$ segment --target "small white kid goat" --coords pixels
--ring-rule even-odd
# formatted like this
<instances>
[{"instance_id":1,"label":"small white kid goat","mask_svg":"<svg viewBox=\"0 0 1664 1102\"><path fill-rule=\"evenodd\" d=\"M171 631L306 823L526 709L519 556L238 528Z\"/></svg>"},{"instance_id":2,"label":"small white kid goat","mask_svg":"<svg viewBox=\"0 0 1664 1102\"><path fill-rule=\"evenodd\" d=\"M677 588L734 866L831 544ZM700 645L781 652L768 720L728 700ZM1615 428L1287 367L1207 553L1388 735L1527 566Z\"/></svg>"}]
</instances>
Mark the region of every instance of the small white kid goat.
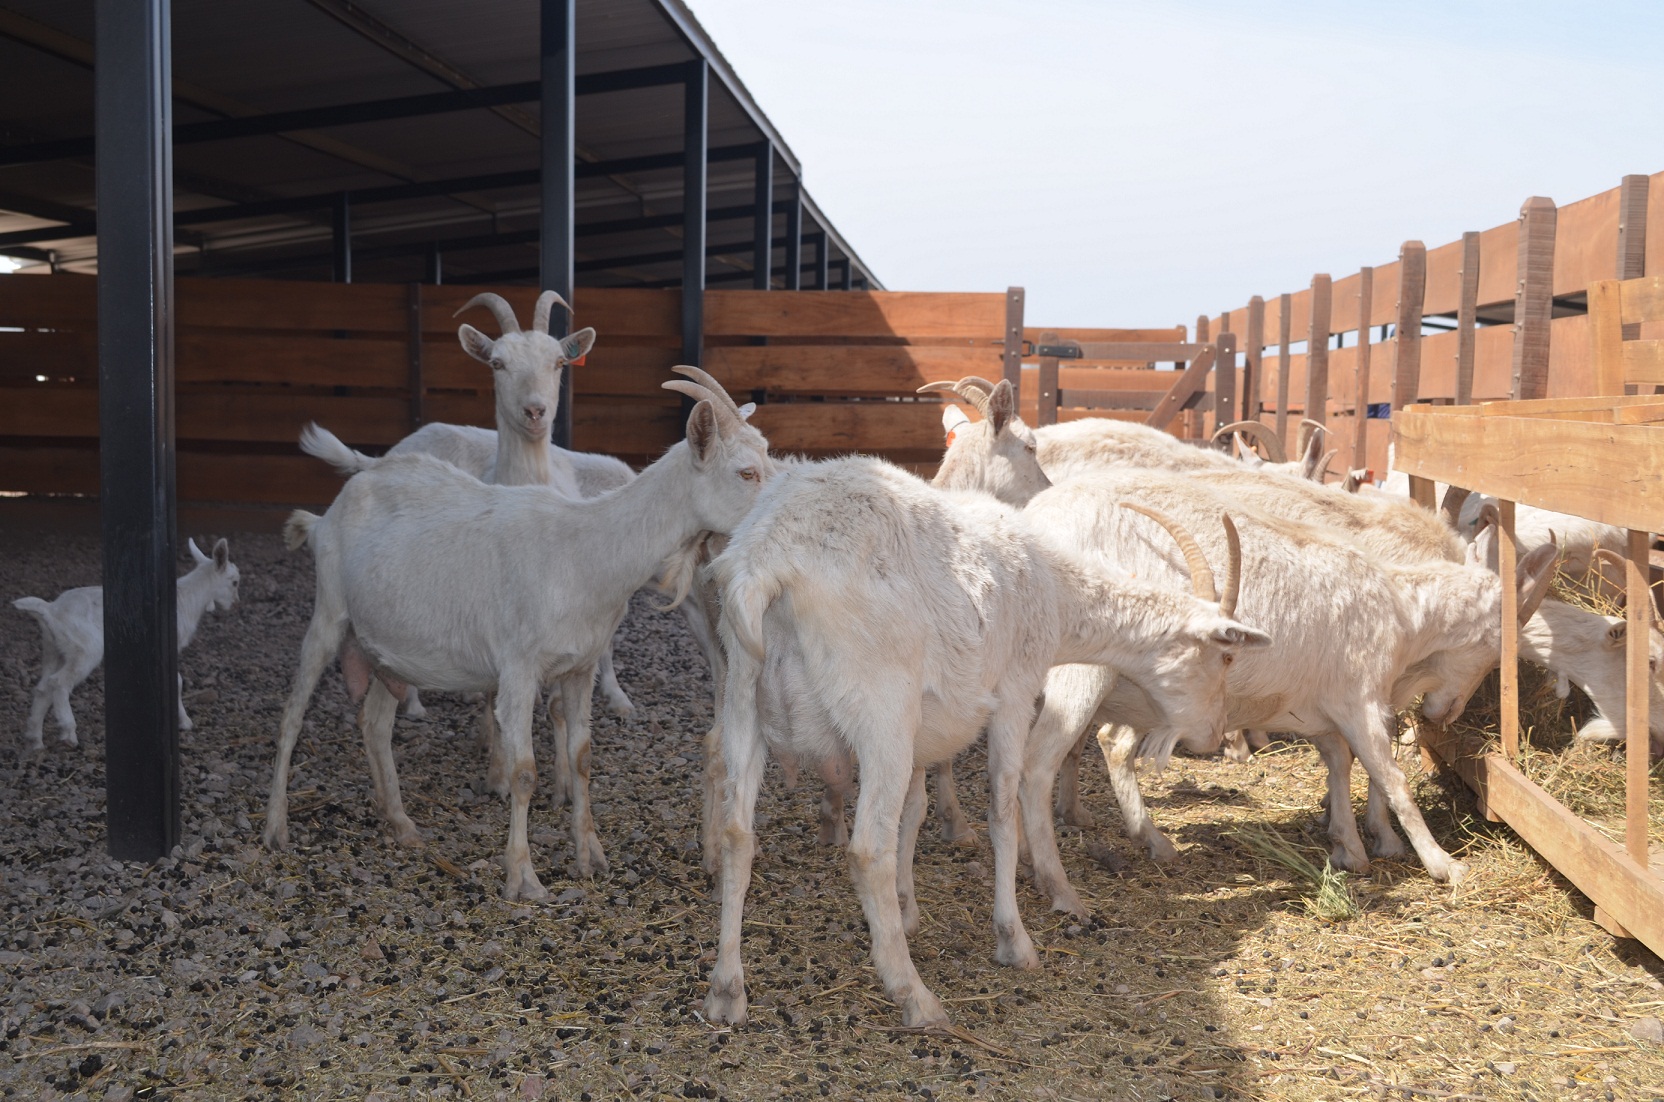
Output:
<instances>
[{"instance_id":1,"label":"small white kid goat","mask_svg":"<svg viewBox=\"0 0 1664 1102\"><path fill-rule=\"evenodd\" d=\"M38 620L43 646L43 673L35 689L25 737L26 748L35 752L43 748L43 722L49 707L59 728L59 741L72 747L79 744L69 693L100 665L104 651L102 586L67 589L51 603L32 596L16 600L13 605ZM192 539L187 542L196 566L177 581L176 606L177 647L181 652L192 642L202 616L211 609L229 610L238 598L239 568L230 561L227 540L217 540L211 556L204 555ZM178 723L181 730L190 730L193 726L180 699L178 703Z\"/></svg>"},{"instance_id":2,"label":"small white kid goat","mask_svg":"<svg viewBox=\"0 0 1664 1102\"><path fill-rule=\"evenodd\" d=\"M420 835L403 810L390 744L395 702L409 682L458 692L494 691L499 734L508 761L511 814L503 893L508 899L543 899L547 894L531 865L526 818L536 778L530 730L540 688L558 682L568 736L556 745L570 783L574 864L579 876L607 869L588 799L592 668L627 610L630 596L654 577L661 564L706 532L729 532L740 522L774 468L764 437L746 423L726 394L681 379L663 385L696 398L685 438L627 485L593 500L572 500L542 485L490 486L429 455L395 456L350 479L324 517L297 510L284 530L292 548L309 543L316 561L317 596L292 691L284 712L263 838L274 849L288 844L287 783L290 760L316 680L339 647L350 691L368 694L361 720L379 808L403 844L420 844Z\"/></svg>"},{"instance_id":3,"label":"small white kid goat","mask_svg":"<svg viewBox=\"0 0 1664 1102\"><path fill-rule=\"evenodd\" d=\"M748 1018L741 950L742 911L755 851L753 816L767 751L785 752L805 761L852 755L862 775L848 852L853 878L869 923L875 968L909 1026L944 1021L947 1016L910 961L905 932L917 926L911 850L924 814L924 768L950 758L988 730L989 830L994 849L996 960L1024 968L1039 962L1015 904L1017 833L1015 797L1027 731L1046 670L1056 661L1108 662L1140 669L1150 687L1173 707L1171 735L1218 740L1224 720L1219 698L1229 657L1268 640L1228 615L1198 550L1193 559L1197 597L1091 567L1054 548L1018 514L981 494L944 493L882 460L857 457L787 467L770 485L711 568L722 592L721 634L729 662L722 710L721 931L705 1014L714 1022L742 1023ZM790 722L759 722L766 709ZM1226 595L1235 595L1234 559Z\"/></svg>"}]
</instances>

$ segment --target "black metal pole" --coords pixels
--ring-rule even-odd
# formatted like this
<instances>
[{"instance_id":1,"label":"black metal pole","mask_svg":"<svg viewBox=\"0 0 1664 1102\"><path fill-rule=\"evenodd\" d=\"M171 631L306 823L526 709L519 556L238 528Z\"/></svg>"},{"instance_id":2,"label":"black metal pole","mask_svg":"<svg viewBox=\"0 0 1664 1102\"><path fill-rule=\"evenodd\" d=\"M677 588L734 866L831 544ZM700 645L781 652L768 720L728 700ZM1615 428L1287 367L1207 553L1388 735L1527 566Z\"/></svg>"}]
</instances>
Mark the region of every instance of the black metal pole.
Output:
<instances>
[{"instance_id":1,"label":"black metal pole","mask_svg":"<svg viewBox=\"0 0 1664 1102\"><path fill-rule=\"evenodd\" d=\"M98 315L101 499L104 602L106 771L108 850L117 859L151 860L168 855L180 837L176 617L174 416L170 0L96 0L96 196L100 217L98 240Z\"/></svg>"},{"instance_id":2,"label":"black metal pole","mask_svg":"<svg viewBox=\"0 0 1664 1102\"><path fill-rule=\"evenodd\" d=\"M802 289L802 209L800 181L794 178L790 182L790 194L787 200L785 235L785 289L793 291Z\"/></svg>"},{"instance_id":3,"label":"black metal pole","mask_svg":"<svg viewBox=\"0 0 1664 1102\"><path fill-rule=\"evenodd\" d=\"M815 238L816 252L816 269L814 289L823 291L830 289L829 275L829 246L827 234L823 228Z\"/></svg>"},{"instance_id":4,"label":"black metal pole","mask_svg":"<svg viewBox=\"0 0 1664 1102\"><path fill-rule=\"evenodd\" d=\"M425 282L436 286L443 284L443 257L442 250L436 245L428 247L425 268Z\"/></svg>"},{"instance_id":5,"label":"black metal pole","mask_svg":"<svg viewBox=\"0 0 1664 1102\"><path fill-rule=\"evenodd\" d=\"M342 192L337 197L333 207L332 226L332 277L335 282L352 283L351 208L350 192Z\"/></svg>"},{"instance_id":6,"label":"black metal pole","mask_svg":"<svg viewBox=\"0 0 1664 1102\"><path fill-rule=\"evenodd\" d=\"M765 141L759 144L755 165L754 180L753 282L754 289L769 290L772 284L773 172L773 149L771 143Z\"/></svg>"},{"instance_id":7,"label":"black metal pole","mask_svg":"<svg viewBox=\"0 0 1664 1102\"><path fill-rule=\"evenodd\" d=\"M575 0L541 0L541 209L540 268L542 289L556 291L569 303L573 301L574 264L575 126ZM557 410L552 425L552 440L558 447L572 447L572 369L563 372ZM550 312L549 333L558 338L569 334L571 318L558 307Z\"/></svg>"},{"instance_id":8,"label":"black metal pole","mask_svg":"<svg viewBox=\"0 0 1664 1102\"><path fill-rule=\"evenodd\" d=\"M840 280L840 289L844 291L848 291L852 289L852 263L849 257L846 256L840 260L841 273Z\"/></svg>"},{"instance_id":9,"label":"black metal pole","mask_svg":"<svg viewBox=\"0 0 1664 1102\"><path fill-rule=\"evenodd\" d=\"M697 366L701 363L703 328L703 299L705 283L706 241L708 110L708 62L701 58L690 63L684 89L683 240L682 321L682 363Z\"/></svg>"}]
</instances>

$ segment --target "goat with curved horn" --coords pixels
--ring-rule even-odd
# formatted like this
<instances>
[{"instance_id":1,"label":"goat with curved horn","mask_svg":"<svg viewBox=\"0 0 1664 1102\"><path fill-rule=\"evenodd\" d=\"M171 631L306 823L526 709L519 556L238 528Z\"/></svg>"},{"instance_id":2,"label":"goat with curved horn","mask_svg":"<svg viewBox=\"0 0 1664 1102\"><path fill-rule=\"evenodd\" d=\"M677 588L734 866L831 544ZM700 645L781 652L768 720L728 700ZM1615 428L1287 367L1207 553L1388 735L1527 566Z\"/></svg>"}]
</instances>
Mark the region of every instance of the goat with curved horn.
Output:
<instances>
[{"instance_id":1,"label":"goat with curved horn","mask_svg":"<svg viewBox=\"0 0 1664 1102\"><path fill-rule=\"evenodd\" d=\"M552 306L557 303L570 314L574 311L562 296L552 290L545 290L540 295L535 305L532 326L534 331L548 333Z\"/></svg>"},{"instance_id":2,"label":"goat with curved horn","mask_svg":"<svg viewBox=\"0 0 1664 1102\"><path fill-rule=\"evenodd\" d=\"M454 313L453 318L476 306L483 306L490 310L497 321L503 335L522 332L520 326L510 305L498 294L491 292L482 292L474 296Z\"/></svg>"},{"instance_id":3,"label":"goat with curved horn","mask_svg":"<svg viewBox=\"0 0 1664 1102\"><path fill-rule=\"evenodd\" d=\"M1282 442L1269 427L1256 420L1244 420L1222 426L1215 431L1211 440L1216 443L1234 433L1241 433L1250 438L1253 443L1264 448L1270 462L1282 464L1288 460Z\"/></svg>"},{"instance_id":4,"label":"goat with curved horn","mask_svg":"<svg viewBox=\"0 0 1664 1102\"><path fill-rule=\"evenodd\" d=\"M708 390L717 400L717 404L723 406L737 419L744 420L745 416L719 381L702 369L689 365L675 365L671 370L688 378Z\"/></svg>"},{"instance_id":5,"label":"goat with curved horn","mask_svg":"<svg viewBox=\"0 0 1664 1102\"><path fill-rule=\"evenodd\" d=\"M1329 430L1326 425L1310 418L1302 418L1297 439L1297 452L1304 453L1311 441L1313 434L1327 434Z\"/></svg>"},{"instance_id":6,"label":"goat with curved horn","mask_svg":"<svg viewBox=\"0 0 1664 1102\"><path fill-rule=\"evenodd\" d=\"M1239 534L1234 522L1228 512L1221 515L1225 530L1228 549L1228 559L1225 585L1219 601L1221 613L1228 617L1234 617L1240 587L1241 547Z\"/></svg>"},{"instance_id":7,"label":"goat with curved horn","mask_svg":"<svg viewBox=\"0 0 1664 1102\"><path fill-rule=\"evenodd\" d=\"M1442 519L1453 528L1457 526L1463 505L1472 492L1470 490L1452 485L1448 487L1439 507L1439 513Z\"/></svg>"},{"instance_id":8,"label":"goat with curved horn","mask_svg":"<svg viewBox=\"0 0 1664 1102\"><path fill-rule=\"evenodd\" d=\"M1147 516L1168 531L1178 545L1187 562L1195 595L1204 600L1218 602L1220 598L1211 569L1200 545L1193 535L1175 520L1156 510L1135 502L1120 501L1122 507ZM1234 527L1227 530L1234 533Z\"/></svg>"}]
</instances>

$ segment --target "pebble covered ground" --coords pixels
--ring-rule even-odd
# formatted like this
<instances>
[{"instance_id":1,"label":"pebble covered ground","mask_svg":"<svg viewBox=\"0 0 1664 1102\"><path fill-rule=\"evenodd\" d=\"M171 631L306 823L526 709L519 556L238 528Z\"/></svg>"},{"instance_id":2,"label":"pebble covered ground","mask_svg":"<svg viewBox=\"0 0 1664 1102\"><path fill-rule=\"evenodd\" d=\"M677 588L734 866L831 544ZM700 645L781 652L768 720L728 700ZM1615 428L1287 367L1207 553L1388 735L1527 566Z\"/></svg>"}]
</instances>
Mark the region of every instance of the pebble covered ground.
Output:
<instances>
[{"instance_id":1,"label":"pebble covered ground","mask_svg":"<svg viewBox=\"0 0 1664 1102\"><path fill-rule=\"evenodd\" d=\"M96 673L74 696L82 744L23 754L20 735L40 657L35 628L8 600L98 582L98 543L83 504L10 508L0 522L0 1048L0 1093L17 1098L593 1099L877 1097L1059 1099L1263 1098L1664 1099L1664 966L1636 943L1615 941L1590 920L1590 905L1502 830L1480 823L1465 792L1416 772L1416 793L1438 837L1474 865L1472 881L1454 890L1431 883L1418 865L1386 862L1349 884L1362 914L1333 924L1307 913L1308 885L1241 842L1243 827L1267 826L1320 859L1321 768L1308 749L1291 747L1241 766L1185 759L1145 782L1152 810L1182 849L1172 866L1158 869L1125 841L1101 769L1087 765L1084 786L1099 827L1063 832L1065 863L1096 915L1088 922L1053 915L1025 884L1018 893L1044 965L1025 974L993 965L989 850L922 839L917 877L924 924L910 945L921 972L957 1020L954 1034L905 1032L868 965L866 928L838 851L815 844L813 790L786 791L773 773L760 806L761 843L745 930L753 1024L738 1031L711 1028L699 1015L715 944L716 907L696 853L701 738L710 721L708 676L681 622L638 597L617 643L618 674L639 708L628 721L597 714L594 797L611 873L582 883L569 878L565 814L544 794L533 804L532 851L552 900L532 907L498 899L507 808L480 792L485 762L471 735L476 705L434 693L425 721L400 720L395 747L408 808L429 839L423 851L394 847L370 807L368 776L337 676L327 676L311 709L290 786L293 848L269 854L258 840L278 717L311 603L311 561L282 550L274 517L185 519L197 541L228 534L243 576L241 605L208 618L182 665L194 730L183 735L184 841L175 856L149 866L105 856L102 679ZM958 770L968 814L984 810L981 758L973 751Z\"/></svg>"}]
</instances>

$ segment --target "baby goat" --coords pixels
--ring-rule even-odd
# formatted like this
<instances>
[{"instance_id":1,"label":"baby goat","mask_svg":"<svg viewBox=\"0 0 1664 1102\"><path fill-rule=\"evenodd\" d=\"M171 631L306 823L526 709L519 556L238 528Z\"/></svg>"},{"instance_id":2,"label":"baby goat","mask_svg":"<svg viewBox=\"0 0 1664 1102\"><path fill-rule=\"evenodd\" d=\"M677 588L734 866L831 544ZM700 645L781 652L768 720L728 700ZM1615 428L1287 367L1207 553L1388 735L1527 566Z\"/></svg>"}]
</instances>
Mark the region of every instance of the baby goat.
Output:
<instances>
[{"instance_id":1,"label":"baby goat","mask_svg":"<svg viewBox=\"0 0 1664 1102\"><path fill-rule=\"evenodd\" d=\"M14 606L37 619L43 641L43 673L35 689L25 737L26 748L35 752L43 748L43 722L49 707L59 728L59 741L70 746L78 745L76 726L68 695L103 661L103 587L93 586L68 589L50 603L32 596L14 600ZM212 556L204 555L192 539L187 542L196 566L177 581L176 610L177 647L181 652L191 643L203 615L212 608L228 611L238 598L240 570L229 559L228 543L224 538L215 543ZM179 729L190 730L193 726L180 700L178 704Z\"/></svg>"}]
</instances>

